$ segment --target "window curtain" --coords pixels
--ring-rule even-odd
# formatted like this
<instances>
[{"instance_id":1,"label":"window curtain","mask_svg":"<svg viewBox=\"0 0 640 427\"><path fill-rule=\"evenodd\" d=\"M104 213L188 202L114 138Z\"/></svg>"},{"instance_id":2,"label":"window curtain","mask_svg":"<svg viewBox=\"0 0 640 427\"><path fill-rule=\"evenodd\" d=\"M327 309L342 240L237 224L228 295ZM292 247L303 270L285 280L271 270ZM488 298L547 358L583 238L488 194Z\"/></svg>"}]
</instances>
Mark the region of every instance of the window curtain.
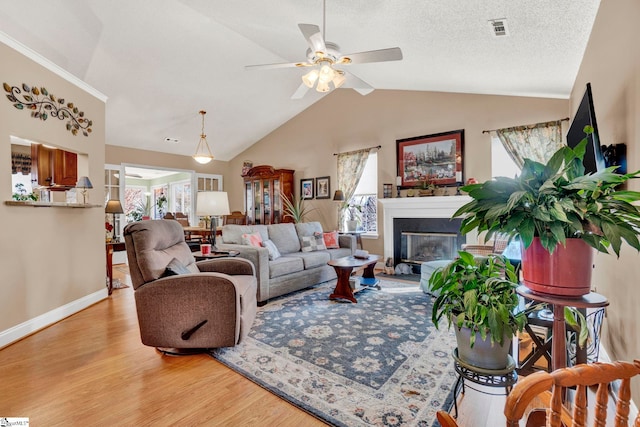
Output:
<instances>
[{"instance_id":1,"label":"window curtain","mask_svg":"<svg viewBox=\"0 0 640 427\"><path fill-rule=\"evenodd\" d=\"M521 170L523 166L525 157L541 163L546 163L557 150L563 145L561 120L550 122L499 129L495 131L497 136L503 145L509 155Z\"/></svg>"},{"instance_id":2,"label":"window curtain","mask_svg":"<svg viewBox=\"0 0 640 427\"><path fill-rule=\"evenodd\" d=\"M17 153L11 153L12 169L12 174L20 173L23 175L29 175L31 172L32 161L30 155L23 154Z\"/></svg>"},{"instance_id":3,"label":"window curtain","mask_svg":"<svg viewBox=\"0 0 640 427\"><path fill-rule=\"evenodd\" d=\"M369 148L360 150L338 154L337 159L337 189L343 190L345 200L339 211L338 224L343 224L345 209L349 201L354 194L363 173L370 150Z\"/></svg>"}]
</instances>

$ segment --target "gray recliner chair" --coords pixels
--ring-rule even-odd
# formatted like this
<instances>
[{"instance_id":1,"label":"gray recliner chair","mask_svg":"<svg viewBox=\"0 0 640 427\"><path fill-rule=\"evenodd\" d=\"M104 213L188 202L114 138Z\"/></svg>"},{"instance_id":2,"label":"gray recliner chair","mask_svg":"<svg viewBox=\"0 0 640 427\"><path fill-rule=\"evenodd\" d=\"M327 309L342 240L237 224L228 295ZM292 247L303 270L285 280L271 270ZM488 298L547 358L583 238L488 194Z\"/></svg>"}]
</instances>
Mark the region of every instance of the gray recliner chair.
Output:
<instances>
[{"instance_id":1,"label":"gray recliner chair","mask_svg":"<svg viewBox=\"0 0 640 427\"><path fill-rule=\"evenodd\" d=\"M248 334L256 314L257 283L254 268L250 261L239 258L222 258L196 262L185 240L183 228L176 220L148 220L128 224L124 230L124 235L142 342L146 345L156 347L161 351L174 352L167 349L200 349L235 346Z\"/></svg>"}]
</instances>

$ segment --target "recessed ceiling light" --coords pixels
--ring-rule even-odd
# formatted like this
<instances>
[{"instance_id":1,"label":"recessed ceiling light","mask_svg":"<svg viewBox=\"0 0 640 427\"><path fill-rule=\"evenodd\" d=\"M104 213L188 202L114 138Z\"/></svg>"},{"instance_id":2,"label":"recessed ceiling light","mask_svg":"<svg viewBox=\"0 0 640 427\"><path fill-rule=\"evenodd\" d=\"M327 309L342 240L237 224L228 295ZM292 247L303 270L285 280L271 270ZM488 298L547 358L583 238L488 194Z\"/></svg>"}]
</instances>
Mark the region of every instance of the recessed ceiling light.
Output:
<instances>
[{"instance_id":1,"label":"recessed ceiling light","mask_svg":"<svg viewBox=\"0 0 640 427\"><path fill-rule=\"evenodd\" d=\"M491 34L496 37L508 36L509 34L506 18L501 18L499 19L493 19L488 21L490 26Z\"/></svg>"},{"instance_id":2,"label":"recessed ceiling light","mask_svg":"<svg viewBox=\"0 0 640 427\"><path fill-rule=\"evenodd\" d=\"M165 142L172 143L176 144L180 142L179 141L177 138L172 138L168 137L164 139Z\"/></svg>"}]
</instances>

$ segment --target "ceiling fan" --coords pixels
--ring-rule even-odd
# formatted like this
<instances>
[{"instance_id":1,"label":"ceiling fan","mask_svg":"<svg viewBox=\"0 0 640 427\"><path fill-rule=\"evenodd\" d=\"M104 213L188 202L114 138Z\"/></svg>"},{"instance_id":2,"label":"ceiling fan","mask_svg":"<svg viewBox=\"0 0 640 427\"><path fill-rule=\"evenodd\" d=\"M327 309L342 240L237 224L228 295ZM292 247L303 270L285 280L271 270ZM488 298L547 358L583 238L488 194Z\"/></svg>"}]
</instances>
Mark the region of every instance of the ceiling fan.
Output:
<instances>
[{"instance_id":1,"label":"ceiling fan","mask_svg":"<svg viewBox=\"0 0 640 427\"><path fill-rule=\"evenodd\" d=\"M402 60L402 50L398 47L360 52L345 55L341 54L339 46L324 39L326 14L325 7L325 0L323 0L323 31L315 24L297 24L310 47L306 51L307 60L300 62L251 65L244 67L248 69L264 69L298 67L312 67L310 71L301 78L303 82L293 95L291 99L300 99L315 85L317 92L329 92L331 88L330 83L336 89L341 87L352 88L361 94L366 95L374 90L372 86L356 76L337 67L345 65Z\"/></svg>"}]
</instances>

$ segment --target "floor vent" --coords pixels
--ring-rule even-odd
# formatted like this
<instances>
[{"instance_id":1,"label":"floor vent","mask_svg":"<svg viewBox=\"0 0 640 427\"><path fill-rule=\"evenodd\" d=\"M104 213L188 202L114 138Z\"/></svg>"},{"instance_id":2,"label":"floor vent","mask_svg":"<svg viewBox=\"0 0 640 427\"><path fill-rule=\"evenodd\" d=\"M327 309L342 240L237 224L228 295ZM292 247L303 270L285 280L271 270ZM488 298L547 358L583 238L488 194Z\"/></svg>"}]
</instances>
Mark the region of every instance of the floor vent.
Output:
<instances>
[{"instance_id":1,"label":"floor vent","mask_svg":"<svg viewBox=\"0 0 640 427\"><path fill-rule=\"evenodd\" d=\"M492 35L496 37L509 36L508 26L507 28L507 22L505 18L500 19L488 20L490 26Z\"/></svg>"}]
</instances>

